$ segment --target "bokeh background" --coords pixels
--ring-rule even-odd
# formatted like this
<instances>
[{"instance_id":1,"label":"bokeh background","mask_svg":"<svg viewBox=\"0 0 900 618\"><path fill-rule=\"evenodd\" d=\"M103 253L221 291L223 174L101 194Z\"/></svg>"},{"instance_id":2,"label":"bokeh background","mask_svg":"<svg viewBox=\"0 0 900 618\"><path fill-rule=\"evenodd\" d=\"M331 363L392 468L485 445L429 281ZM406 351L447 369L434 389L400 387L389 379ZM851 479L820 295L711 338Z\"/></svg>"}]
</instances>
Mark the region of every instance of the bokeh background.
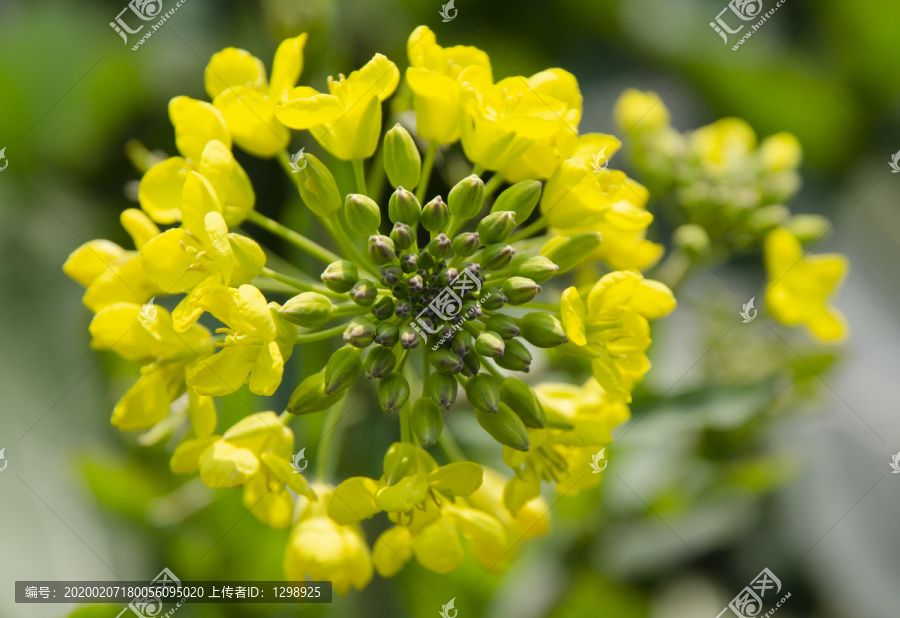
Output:
<instances>
[{"instance_id":1,"label":"bokeh background","mask_svg":"<svg viewBox=\"0 0 900 618\"><path fill-rule=\"evenodd\" d=\"M611 106L624 87L656 90L673 113L673 125L684 131L729 115L745 118L761 135L793 131L804 145L803 190L791 205L794 211L827 214L836 225L818 249L848 254L853 267L836 304L847 315L853 334L842 348L824 350L793 331L781 342L763 322L741 324L737 312L764 282L758 254L699 273L679 291L679 310L656 326L653 369L635 400L633 422L620 429L603 489L554 504L552 533L525 546L505 576L489 575L470 561L448 577L409 567L393 580L375 579L366 590L321 607L186 605L178 616L433 616L454 596L460 617L712 618L765 566L773 571L792 595L778 616L887 618L900 608L900 476L891 475L889 460L900 448L898 357L900 182L887 163L900 146L900 53L896 38L900 4L883 0L789 0L737 53L723 45L708 24L725 5L724 0L527 0L457 1L458 18L442 24L439 1L339 0L189 1L135 52L108 28L125 1L1 0L0 5L0 142L10 166L0 174L0 441L9 465L0 475L0 617L64 616L75 609L60 605L15 605L15 580L143 580L168 566L183 579L279 579L287 531L271 531L246 513L236 492L214 492L168 473L165 444L146 449L109 426L108 416L134 368L90 351L82 290L60 271L67 254L85 240L102 237L126 243L117 214L130 205L138 175L124 153L129 139L173 153L166 103L177 94L204 98L202 72L211 54L229 45L247 49L268 63L279 40L306 30L311 34L301 83L322 86L326 75L356 69L378 50L405 68L405 39L416 25L429 24L442 44L473 44L491 53L497 78L560 66L578 76L586 103L582 131L614 132ZM381 454L396 430L364 404L346 421L340 469L343 476L379 469ZM303 226L302 215L284 211L290 187L276 164L236 154L256 186L260 210ZM467 451L497 462L500 449L463 425L454 428ZM290 371L319 368L325 350L310 346L296 354ZM246 404L235 395L219 410L225 419L243 416ZM78 616L116 616L118 608L82 608ZM654 226L657 241L666 242L671 224L660 216ZM300 445L316 429L306 424L296 428ZM310 137L298 134L293 146L312 145ZM280 394L257 409L278 408Z\"/></svg>"}]
</instances>

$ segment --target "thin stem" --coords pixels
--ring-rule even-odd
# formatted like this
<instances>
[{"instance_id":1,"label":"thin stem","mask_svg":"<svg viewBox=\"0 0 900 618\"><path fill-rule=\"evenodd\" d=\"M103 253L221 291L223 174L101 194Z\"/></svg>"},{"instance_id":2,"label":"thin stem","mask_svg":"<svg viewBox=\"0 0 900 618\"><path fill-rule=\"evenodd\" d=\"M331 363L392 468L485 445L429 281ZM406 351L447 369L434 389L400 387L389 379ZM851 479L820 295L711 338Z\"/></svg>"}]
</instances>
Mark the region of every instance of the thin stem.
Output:
<instances>
[{"instance_id":1,"label":"thin stem","mask_svg":"<svg viewBox=\"0 0 900 618\"><path fill-rule=\"evenodd\" d=\"M310 291L320 293L329 297L342 299L347 298L347 295L334 292L323 285L305 281L291 277L275 271L265 266L262 271L262 276L279 282L301 291Z\"/></svg>"},{"instance_id":2,"label":"thin stem","mask_svg":"<svg viewBox=\"0 0 900 618\"><path fill-rule=\"evenodd\" d=\"M482 176L481 175L485 170L484 166L481 165L476 163L473 167L472 175L473 174L478 176Z\"/></svg>"},{"instance_id":3,"label":"thin stem","mask_svg":"<svg viewBox=\"0 0 900 618\"><path fill-rule=\"evenodd\" d=\"M429 184L436 154L439 144L435 141L430 141L425 154L420 182L415 193L417 200L422 203L427 193L427 189Z\"/></svg>"},{"instance_id":4,"label":"thin stem","mask_svg":"<svg viewBox=\"0 0 900 618\"><path fill-rule=\"evenodd\" d=\"M346 322L332 328L316 332L302 333L296 339L295 344L309 343L324 340L336 335L341 334L346 328Z\"/></svg>"},{"instance_id":5,"label":"thin stem","mask_svg":"<svg viewBox=\"0 0 900 618\"><path fill-rule=\"evenodd\" d=\"M335 305L332 314L333 318L366 314L371 309L353 304L346 304L344 305Z\"/></svg>"},{"instance_id":6,"label":"thin stem","mask_svg":"<svg viewBox=\"0 0 900 618\"><path fill-rule=\"evenodd\" d=\"M401 442L406 443L412 443L411 437L410 422L409 423L410 407L408 402L400 409L400 416Z\"/></svg>"},{"instance_id":7,"label":"thin stem","mask_svg":"<svg viewBox=\"0 0 900 618\"><path fill-rule=\"evenodd\" d=\"M254 210L250 210L247 216L248 221L280 237L296 246L304 252L326 264L339 260L339 256L297 232L268 217L259 213Z\"/></svg>"},{"instance_id":8,"label":"thin stem","mask_svg":"<svg viewBox=\"0 0 900 618\"><path fill-rule=\"evenodd\" d=\"M527 238L537 232L547 227L548 223L546 217L540 216L536 221L514 234L508 242L510 244L522 239Z\"/></svg>"},{"instance_id":9,"label":"thin stem","mask_svg":"<svg viewBox=\"0 0 900 618\"><path fill-rule=\"evenodd\" d=\"M467 459L450 432L445 426L438 440L438 445L449 460L454 462L467 461Z\"/></svg>"},{"instance_id":10,"label":"thin stem","mask_svg":"<svg viewBox=\"0 0 900 618\"><path fill-rule=\"evenodd\" d=\"M321 217L320 220L326 229L337 242L343 252L353 261L368 272L374 277L376 282L380 280L380 274L373 267L367 255L364 255L352 242L350 233L346 229L338 217L338 210L325 217Z\"/></svg>"},{"instance_id":11,"label":"thin stem","mask_svg":"<svg viewBox=\"0 0 900 618\"><path fill-rule=\"evenodd\" d=\"M496 172L485 185L485 200L491 197L496 190L502 185L503 185L505 181L502 175Z\"/></svg>"},{"instance_id":12,"label":"thin stem","mask_svg":"<svg viewBox=\"0 0 900 618\"><path fill-rule=\"evenodd\" d=\"M482 358L482 367L488 370L488 372L492 374L492 376L498 380L505 380L505 378L490 362L487 358Z\"/></svg>"},{"instance_id":13,"label":"thin stem","mask_svg":"<svg viewBox=\"0 0 900 618\"><path fill-rule=\"evenodd\" d=\"M362 159L353 159L352 164L356 182L358 194L367 195L366 182L363 161Z\"/></svg>"},{"instance_id":14,"label":"thin stem","mask_svg":"<svg viewBox=\"0 0 900 618\"><path fill-rule=\"evenodd\" d=\"M344 397L342 401L337 403L329 408L323 421L322 432L319 442L316 464L316 468L317 476L324 479L330 478L333 473L337 459L331 456L332 447L338 433L337 425L350 398Z\"/></svg>"}]
</instances>

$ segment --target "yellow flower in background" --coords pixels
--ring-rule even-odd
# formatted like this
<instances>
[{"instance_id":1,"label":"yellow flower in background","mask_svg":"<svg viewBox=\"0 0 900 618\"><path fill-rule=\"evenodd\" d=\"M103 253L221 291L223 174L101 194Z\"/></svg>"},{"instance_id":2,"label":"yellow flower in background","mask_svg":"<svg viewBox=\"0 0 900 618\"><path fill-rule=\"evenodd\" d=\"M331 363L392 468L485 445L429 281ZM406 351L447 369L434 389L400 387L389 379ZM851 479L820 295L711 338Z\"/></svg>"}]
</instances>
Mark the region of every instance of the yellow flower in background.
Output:
<instances>
[{"instance_id":1,"label":"yellow flower in background","mask_svg":"<svg viewBox=\"0 0 900 618\"><path fill-rule=\"evenodd\" d=\"M161 289L147 278L142 265L139 252L126 250L112 241L98 239L89 241L72 252L62 267L66 275L86 288L83 300L85 306L95 313L108 306L118 303L134 303L141 304L162 293ZM124 211L120 216L121 224L129 234L138 250L160 233L159 228L140 210L132 208Z\"/></svg>"},{"instance_id":2,"label":"yellow flower in background","mask_svg":"<svg viewBox=\"0 0 900 618\"><path fill-rule=\"evenodd\" d=\"M444 145L456 142L460 136L460 96L461 88L458 78L462 70L469 66L481 66L490 74L491 64L487 54L473 46L456 46L444 48L437 44L435 34L427 26L418 26L408 38L407 49L410 65L405 74L406 80L413 93L413 101L417 122L417 133L422 139L433 140Z\"/></svg>"},{"instance_id":3,"label":"yellow flower in background","mask_svg":"<svg viewBox=\"0 0 900 618\"><path fill-rule=\"evenodd\" d=\"M802 149L798 139L792 133L782 132L764 139L760 145L758 152L762 168L767 171L774 172L792 171L798 167L802 158Z\"/></svg>"},{"instance_id":4,"label":"yellow flower in background","mask_svg":"<svg viewBox=\"0 0 900 618\"><path fill-rule=\"evenodd\" d=\"M197 171L211 183L225 219L229 226L237 226L254 206L255 196L252 186L244 170L236 161L231 151L231 137L222 114L209 103L181 96L173 98L169 105L169 114L176 133L176 147L182 156L171 157L154 165L146 172L139 185L138 197L142 208L154 221L164 224L171 224L182 220L181 206L186 179L191 171Z\"/></svg>"},{"instance_id":5,"label":"yellow flower in background","mask_svg":"<svg viewBox=\"0 0 900 618\"><path fill-rule=\"evenodd\" d=\"M766 305L769 312L779 321L790 326L805 325L813 336L822 342L838 342L846 337L848 330L844 316L828 302L830 297L838 291L849 266L846 257L840 254L803 255L801 243L785 228L778 228L770 233L766 239L764 250L766 267L769 279L766 294Z\"/></svg>"},{"instance_id":6,"label":"yellow flower in background","mask_svg":"<svg viewBox=\"0 0 900 618\"><path fill-rule=\"evenodd\" d=\"M614 107L614 117L617 125L623 134L649 132L653 132L668 127L670 120L669 111L658 95L652 91L644 92L634 89L626 89L620 96Z\"/></svg>"},{"instance_id":7,"label":"yellow flower in background","mask_svg":"<svg viewBox=\"0 0 900 618\"><path fill-rule=\"evenodd\" d=\"M287 147L291 136L290 131L275 117L275 109L284 94L294 87L303 70L305 44L309 35L304 33L296 37L284 40L279 46L274 57L271 80L267 81L265 68L262 62L245 50L229 47L214 55L205 69L205 88L215 107L220 110L236 143L247 152L262 158L272 157Z\"/></svg>"},{"instance_id":8,"label":"yellow flower in background","mask_svg":"<svg viewBox=\"0 0 900 618\"><path fill-rule=\"evenodd\" d=\"M328 516L328 505L335 499L326 485L317 483L312 486L319 498L318 502L312 502L304 496L299 497L297 505L298 520L291 533L284 559L286 581L331 581L336 592L342 596L347 594L351 587L361 590L367 586L373 574L371 554L360 529L357 525L340 525Z\"/></svg>"},{"instance_id":9,"label":"yellow flower in background","mask_svg":"<svg viewBox=\"0 0 900 618\"><path fill-rule=\"evenodd\" d=\"M561 302L561 319L570 342L562 349L591 359L594 376L608 395L616 400L630 402L632 388L651 367L645 352L651 343L649 321L662 317L674 310L676 302L671 290L659 282L644 279L638 272L617 271L605 275L592 288L585 303L575 286L563 291Z\"/></svg>"},{"instance_id":10,"label":"yellow flower in background","mask_svg":"<svg viewBox=\"0 0 900 618\"><path fill-rule=\"evenodd\" d=\"M724 118L709 125L697 129L688 135L688 141L691 151L699 159L701 167L710 174L720 174L747 166L756 147L757 141L756 135L752 127L743 120L736 118Z\"/></svg>"},{"instance_id":11,"label":"yellow flower in background","mask_svg":"<svg viewBox=\"0 0 900 618\"><path fill-rule=\"evenodd\" d=\"M188 373L188 384L201 395L222 396L238 390L243 384L248 383L250 391L256 394L268 396L273 394L281 382L285 362L290 358L297 335L297 328L282 318L277 303L267 303L262 293L254 286L245 284L236 289L221 285L202 286L193 301L197 309L208 311L227 326L216 331L227 335L224 342L216 345L222 349L211 357L193 366Z\"/></svg>"},{"instance_id":12,"label":"yellow flower in background","mask_svg":"<svg viewBox=\"0 0 900 618\"><path fill-rule=\"evenodd\" d=\"M329 94L321 93L310 87L298 87L288 92L275 112L277 118L288 127L300 130L308 130L323 148L339 159L348 160L369 158L374 154L378 144L382 123L381 103L393 93L399 83L399 71L395 64L381 54L376 54L367 64L347 77L340 75L336 81L330 75L328 79Z\"/></svg>"}]
</instances>

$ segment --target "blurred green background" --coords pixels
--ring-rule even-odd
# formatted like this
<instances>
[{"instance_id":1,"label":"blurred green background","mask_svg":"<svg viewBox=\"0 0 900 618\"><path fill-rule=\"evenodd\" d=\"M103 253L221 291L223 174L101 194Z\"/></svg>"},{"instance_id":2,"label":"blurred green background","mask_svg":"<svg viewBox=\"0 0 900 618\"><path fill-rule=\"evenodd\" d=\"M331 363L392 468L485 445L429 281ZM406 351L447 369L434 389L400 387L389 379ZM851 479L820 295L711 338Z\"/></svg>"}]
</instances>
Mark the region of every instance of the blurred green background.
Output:
<instances>
[{"instance_id":1,"label":"blurred green background","mask_svg":"<svg viewBox=\"0 0 900 618\"><path fill-rule=\"evenodd\" d=\"M830 237L815 250L847 253L853 266L837 303L851 325L852 337L840 351L816 349L799 331L782 343L758 322L742 325L736 312L763 284L759 255L702 272L679 291L679 309L654 332L654 367L635 399L632 424L622 427L602 489L554 504L552 533L526 545L505 576L488 575L471 560L448 577L412 565L391 581L375 577L367 589L322 607L186 605L178 616L433 616L454 596L460 616L712 618L765 566L773 571L792 595L778 616L886 618L898 614L900 477L890 474L889 457L900 449L897 371L900 237L899 180L887 163L900 144L900 54L895 37L900 5L880 0L790 0L735 53L707 25L725 6L724 0L593 0L457 2L458 18L441 23L441 2L369 0L188 1L135 52L108 27L125 2L4 0L0 6L0 140L10 164L0 175L0 393L0 443L9 465L0 475L0 617L62 616L74 609L61 605L15 605L15 580L146 580L167 566L182 579L279 579L287 531L271 531L245 512L237 492L211 492L198 481L171 476L163 444L146 450L107 423L112 406L130 382L134 368L91 351L81 289L62 274L67 253L88 239L104 237L127 244L117 214L130 205L139 175L124 156L124 143L135 137L152 149L175 151L165 104L176 94L204 98L202 72L211 54L227 46L245 48L269 64L278 41L304 31L310 33L302 82L322 89L326 75L351 71L380 51L405 68L405 40L416 24L430 25L443 45L472 44L490 53L497 78L560 66L577 75L586 102L582 131L613 132L611 105L626 86L656 90L673 113L673 125L683 131L729 116L743 117L761 134L795 132L804 147L803 188L791 210L826 214L836 223ZM342 446L341 475L374 472L397 429L363 404L351 416ZM276 164L237 154L256 187L259 210L275 216L289 203L289 185ZM246 415L246 404L278 411L289 391L256 403L246 389L223 402L222 418ZM497 445L449 420L467 450L503 469ZM310 346L296 354L290 370L299 375L327 350ZM662 243L671 224L660 217L653 225ZM83 611L84 616L116 616L117 607ZM294 147L314 145L306 134L295 136ZM305 426L296 425L298 445L306 443Z\"/></svg>"}]
</instances>

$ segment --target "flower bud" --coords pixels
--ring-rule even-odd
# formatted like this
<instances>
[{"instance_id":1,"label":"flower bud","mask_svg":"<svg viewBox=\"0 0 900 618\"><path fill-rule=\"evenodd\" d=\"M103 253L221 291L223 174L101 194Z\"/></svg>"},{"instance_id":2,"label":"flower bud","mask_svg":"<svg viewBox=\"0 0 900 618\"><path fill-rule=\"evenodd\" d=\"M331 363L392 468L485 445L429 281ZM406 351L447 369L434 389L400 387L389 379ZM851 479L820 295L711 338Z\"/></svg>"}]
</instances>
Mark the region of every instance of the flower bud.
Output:
<instances>
[{"instance_id":1,"label":"flower bud","mask_svg":"<svg viewBox=\"0 0 900 618\"><path fill-rule=\"evenodd\" d=\"M452 376L440 373L435 373L429 376L427 383L427 392L433 401L444 409L448 409L457 399L458 384L457 379Z\"/></svg>"},{"instance_id":2,"label":"flower bud","mask_svg":"<svg viewBox=\"0 0 900 618\"><path fill-rule=\"evenodd\" d=\"M468 220L478 215L483 205L485 191L483 182L478 176L473 174L457 183L451 190L448 197L448 205L450 213L459 220Z\"/></svg>"},{"instance_id":3,"label":"flower bud","mask_svg":"<svg viewBox=\"0 0 900 618\"><path fill-rule=\"evenodd\" d=\"M367 196L358 194L348 194L344 204L344 213L346 221L351 230L364 237L368 236L378 231L381 221L381 215L380 208L376 202Z\"/></svg>"},{"instance_id":4,"label":"flower bud","mask_svg":"<svg viewBox=\"0 0 900 618\"><path fill-rule=\"evenodd\" d=\"M695 224L686 224L680 226L673 231L673 240L676 245L685 251L702 255L710 246L710 239L708 234L704 228Z\"/></svg>"},{"instance_id":5,"label":"flower bud","mask_svg":"<svg viewBox=\"0 0 900 618\"><path fill-rule=\"evenodd\" d=\"M752 211L746 222L747 227L756 232L765 233L785 222L790 216L790 212L785 206L778 204L771 205L758 208Z\"/></svg>"},{"instance_id":6,"label":"flower bud","mask_svg":"<svg viewBox=\"0 0 900 618\"><path fill-rule=\"evenodd\" d=\"M432 352L430 356L430 362L435 369L440 372L449 375L454 375L460 372L463 366L463 360L455 353L445 348L441 348L436 351Z\"/></svg>"},{"instance_id":7,"label":"flower bud","mask_svg":"<svg viewBox=\"0 0 900 618\"><path fill-rule=\"evenodd\" d=\"M412 410L410 414L410 427L417 438L421 446L425 448L432 446L437 442L443 428L443 417L440 407L430 399L421 398L413 404Z\"/></svg>"},{"instance_id":8,"label":"flower bud","mask_svg":"<svg viewBox=\"0 0 900 618\"><path fill-rule=\"evenodd\" d=\"M304 292L287 301L280 311L281 315L293 324L308 328L314 328L328 321L332 317L333 304L326 296L313 292Z\"/></svg>"},{"instance_id":9,"label":"flower bud","mask_svg":"<svg viewBox=\"0 0 900 618\"><path fill-rule=\"evenodd\" d=\"M358 270L354 263L344 260L330 263L320 277L320 278L329 290L340 293L346 293L350 291L359 279Z\"/></svg>"},{"instance_id":10,"label":"flower bud","mask_svg":"<svg viewBox=\"0 0 900 618\"><path fill-rule=\"evenodd\" d=\"M411 292L420 292L424 287L424 282L422 276L417 274L407 279L407 284Z\"/></svg>"},{"instance_id":11,"label":"flower bud","mask_svg":"<svg viewBox=\"0 0 900 618\"><path fill-rule=\"evenodd\" d=\"M505 268L511 261L517 250L513 246L502 243L497 243L486 246L482 253L482 262L487 269L494 270L500 270Z\"/></svg>"},{"instance_id":12,"label":"flower bud","mask_svg":"<svg viewBox=\"0 0 900 618\"><path fill-rule=\"evenodd\" d=\"M391 445L385 455L383 462L383 474L387 485L392 486L403 478L410 476L416 473L418 465L418 448L414 445L410 443L397 442Z\"/></svg>"},{"instance_id":13,"label":"flower bud","mask_svg":"<svg viewBox=\"0 0 900 618\"><path fill-rule=\"evenodd\" d=\"M534 391L523 381L514 377L509 377L502 381L499 388L501 401L516 413L527 427L536 428L543 428L547 424L543 407Z\"/></svg>"},{"instance_id":14,"label":"flower bud","mask_svg":"<svg viewBox=\"0 0 900 618\"><path fill-rule=\"evenodd\" d=\"M407 350L416 348L419 344L420 336L413 326L407 325L401 328L400 337L400 342L402 347Z\"/></svg>"},{"instance_id":15,"label":"flower bud","mask_svg":"<svg viewBox=\"0 0 900 618\"><path fill-rule=\"evenodd\" d=\"M516 226L516 216L514 212L510 211L496 211L482 219L477 226L477 232L482 242L487 245L495 243L505 242L512 233Z\"/></svg>"},{"instance_id":16,"label":"flower bud","mask_svg":"<svg viewBox=\"0 0 900 618\"><path fill-rule=\"evenodd\" d=\"M383 322L377 325L374 341L377 344L388 348L392 348L398 343L400 335L399 327L388 322Z\"/></svg>"},{"instance_id":17,"label":"flower bud","mask_svg":"<svg viewBox=\"0 0 900 618\"><path fill-rule=\"evenodd\" d=\"M362 359L358 349L351 347L344 347L335 352L329 359L324 372L324 394L330 394L348 389L357 379L362 367Z\"/></svg>"},{"instance_id":18,"label":"flower bud","mask_svg":"<svg viewBox=\"0 0 900 618\"><path fill-rule=\"evenodd\" d=\"M395 308L395 302L393 298L385 295L377 298L371 311L372 314L379 320L387 320L394 314Z\"/></svg>"},{"instance_id":19,"label":"flower bud","mask_svg":"<svg viewBox=\"0 0 900 618\"><path fill-rule=\"evenodd\" d=\"M344 341L357 348L364 348L370 345L373 341L376 330L376 325L373 321L366 317L356 317L352 319L343 333L343 337Z\"/></svg>"},{"instance_id":20,"label":"flower bud","mask_svg":"<svg viewBox=\"0 0 900 618\"><path fill-rule=\"evenodd\" d=\"M389 216L392 221L396 223L403 223L411 227L415 226L419 223L422 212L422 208L418 200L413 193L405 189L401 185L392 195L389 201Z\"/></svg>"},{"instance_id":21,"label":"flower bud","mask_svg":"<svg viewBox=\"0 0 900 618\"><path fill-rule=\"evenodd\" d=\"M481 306L483 309L491 311L500 309L508 302L508 298L497 287L490 287L481 289L480 299L483 299Z\"/></svg>"},{"instance_id":22,"label":"flower bud","mask_svg":"<svg viewBox=\"0 0 900 618\"><path fill-rule=\"evenodd\" d=\"M434 256L426 251L421 251L418 255L418 263L420 274L424 275L435 265L435 261Z\"/></svg>"},{"instance_id":23,"label":"flower bud","mask_svg":"<svg viewBox=\"0 0 900 618\"><path fill-rule=\"evenodd\" d=\"M396 358L392 351L386 347L376 346L371 349L367 355L363 363L363 368L368 379L374 378L379 379L391 373L396 365Z\"/></svg>"},{"instance_id":24,"label":"flower bud","mask_svg":"<svg viewBox=\"0 0 900 618\"><path fill-rule=\"evenodd\" d=\"M403 376L396 373L391 373L380 380L378 387L378 397L380 405L384 412L391 414L397 413L408 401L410 394L410 387L408 382Z\"/></svg>"},{"instance_id":25,"label":"flower bud","mask_svg":"<svg viewBox=\"0 0 900 618\"><path fill-rule=\"evenodd\" d=\"M416 271L418 267L418 263L419 259L417 254L413 253L409 253L401 256L400 260L400 264L401 270L405 273L411 273Z\"/></svg>"},{"instance_id":26,"label":"flower bud","mask_svg":"<svg viewBox=\"0 0 900 618\"><path fill-rule=\"evenodd\" d=\"M302 199L306 206L317 215L323 217L327 216L341 207L343 200L334 178L328 169L318 158L311 154L304 153L307 164L302 173L298 175L297 187Z\"/></svg>"},{"instance_id":27,"label":"flower bud","mask_svg":"<svg viewBox=\"0 0 900 618\"><path fill-rule=\"evenodd\" d=\"M413 139L407 131L398 123L386 133L383 144L384 152L384 168L391 183L396 187L404 186L412 189L416 187L420 178L422 163L420 154Z\"/></svg>"},{"instance_id":28,"label":"flower bud","mask_svg":"<svg viewBox=\"0 0 900 618\"><path fill-rule=\"evenodd\" d=\"M369 307L373 305L377 296L377 289L374 282L364 279L360 279L354 286L349 293L351 300L355 303L363 307Z\"/></svg>"},{"instance_id":29,"label":"flower bud","mask_svg":"<svg viewBox=\"0 0 900 618\"><path fill-rule=\"evenodd\" d=\"M424 228L430 232L440 232L446 227L449 221L450 213L447 204L444 203L440 195L435 198L426 204L423 209L420 222Z\"/></svg>"},{"instance_id":30,"label":"flower bud","mask_svg":"<svg viewBox=\"0 0 900 618\"><path fill-rule=\"evenodd\" d=\"M501 402L496 413L487 413L477 409L475 413L476 419L483 429L499 443L519 451L528 451L530 447L527 429L523 422L506 404Z\"/></svg>"},{"instance_id":31,"label":"flower bud","mask_svg":"<svg viewBox=\"0 0 900 618\"><path fill-rule=\"evenodd\" d=\"M528 373L532 359L532 355L524 345L518 339L511 339L505 342L505 350L503 356L495 358L495 362L501 367L513 371L519 371Z\"/></svg>"},{"instance_id":32,"label":"flower bud","mask_svg":"<svg viewBox=\"0 0 900 618\"><path fill-rule=\"evenodd\" d=\"M396 303L395 315L400 318L405 318L410 317L412 310L411 304L408 301L402 300Z\"/></svg>"},{"instance_id":33,"label":"flower bud","mask_svg":"<svg viewBox=\"0 0 900 618\"><path fill-rule=\"evenodd\" d=\"M491 331L483 331L477 338L475 344L475 349L478 354L488 357L495 357L504 355L505 346L504 341L500 335Z\"/></svg>"},{"instance_id":34,"label":"flower bud","mask_svg":"<svg viewBox=\"0 0 900 618\"><path fill-rule=\"evenodd\" d=\"M832 226L827 218L820 215L810 214L799 214L794 216L782 225L786 228L804 245L821 240L830 230Z\"/></svg>"},{"instance_id":35,"label":"flower bud","mask_svg":"<svg viewBox=\"0 0 900 618\"><path fill-rule=\"evenodd\" d=\"M529 343L541 348L552 348L567 343L568 338L562 324L558 318L550 313L540 312L533 312L518 320L523 336Z\"/></svg>"},{"instance_id":36,"label":"flower bud","mask_svg":"<svg viewBox=\"0 0 900 618\"><path fill-rule=\"evenodd\" d=\"M464 330L462 330L455 335L451 344L450 349L455 353L462 358L466 357L474 344L474 339L470 333Z\"/></svg>"},{"instance_id":37,"label":"flower bud","mask_svg":"<svg viewBox=\"0 0 900 618\"><path fill-rule=\"evenodd\" d=\"M480 373L469 379L465 386L466 395L468 400L476 409L493 414L497 412L500 402L500 393L499 386L496 379L491 375L484 373Z\"/></svg>"},{"instance_id":38,"label":"flower bud","mask_svg":"<svg viewBox=\"0 0 900 618\"><path fill-rule=\"evenodd\" d=\"M558 266L557 274L568 272L588 259L601 242L601 234L597 232L584 232L568 237L556 237L547 242L540 251L540 254Z\"/></svg>"},{"instance_id":39,"label":"flower bud","mask_svg":"<svg viewBox=\"0 0 900 618\"><path fill-rule=\"evenodd\" d=\"M475 300L466 300L462 306L462 315L467 319L472 319L482 317L483 313L481 306Z\"/></svg>"},{"instance_id":40,"label":"flower bud","mask_svg":"<svg viewBox=\"0 0 900 618\"><path fill-rule=\"evenodd\" d=\"M415 235L411 227L405 223L401 222L396 222L389 236L394 243L396 249L402 251L407 249L413 245L415 241Z\"/></svg>"},{"instance_id":41,"label":"flower bud","mask_svg":"<svg viewBox=\"0 0 900 618\"><path fill-rule=\"evenodd\" d=\"M541 291L541 286L530 279L522 277L515 276L506 280L502 287L502 292L508 299L509 304L514 305L522 305L527 303L534 299Z\"/></svg>"},{"instance_id":42,"label":"flower bud","mask_svg":"<svg viewBox=\"0 0 900 618\"><path fill-rule=\"evenodd\" d=\"M461 257L468 257L474 254L477 250L480 244L480 238L478 233L465 232L457 235L452 242L452 248L454 253Z\"/></svg>"},{"instance_id":43,"label":"flower bud","mask_svg":"<svg viewBox=\"0 0 900 618\"><path fill-rule=\"evenodd\" d=\"M452 246L450 240L444 233L440 233L432 240L430 242L427 247L428 252L433 255L436 259L440 260L446 257L450 254Z\"/></svg>"},{"instance_id":44,"label":"flower bud","mask_svg":"<svg viewBox=\"0 0 900 618\"><path fill-rule=\"evenodd\" d=\"M394 243L389 237L381 235L371 235L368 240L368 254L376 264L381 265L391 262L396 258Z\"/></svg>"},{"instance_id":45,"label":"flower bud","mask_svg":"<svg viewBox=\"0 0 900 618\"><path fill-rule=\"evenodd\" d=\"M470 354L463 359L463 366L460 372L463 375L470 378L476 376L481 369L481 357L476 353L470 353Z\"/></svg>"},{"instance_id":46,"label":"flower bud","mask_svg":"<svg viewBox=\"0 0 900 618\"><path fill-rule=\"evenodd\" d=\"M510 211L514 212L517 224L522 224L529 218L540 199L542 187L541 182L536 180L524 180L513 185L502 192L497 198L492 207L491 212Z\"/></svg>"},{"instance_id":47,"label":"flower bud","mask_svg":"<svg viewBox=\"0 0 900 618\"><path fill-rule=\"evenodd\" d=\"M410 293L410 289L408 283L404 281L400 281L391 288L392 293L397 299L406 300L409 298Z\"/></svg>"},{"instance_id":48,"label":"flower bud","mask_svg":"<svg viewBox=\"0 0 900 618\"><path fill-rule=\"evenodd\" d=\"M438 274L437 281L441 284L445 286L456 280L460 272L455 268L451 267L441 270Z\"/></svg>"},{"instance_id":49,"label":"flower bud","mask_svg":"<svg viewBox=\"0 0 900 618\"><path fill-rule=\"evenodd\" d=\"M510 267L513 274L531 279L537 283L542 283L553 277L560 268L548 258L544 256L529 254L519 254L512 261Z\"/></svg>"},{"instance_id":50,"label":"flower bud","mask_svg":"<svg viewBox=\"0 0 900 618\"><path fill-rule=\"evenodd\" d=\"M497 314L490 317L486 322L486 326L487 330L496 332L505 340L513 338L520 334L520 328L514 319L506 315L501 314Z\"/></svg>"},{"instance_id":51,"label":"flower bud","mask_svg":"<svg viewBox=\"0 0 900 618\"><path fill-rule=\"evenodd\" d=\"M391 286L402 280L403 276L403 272L401 268L395 265L389 265L388 266L384 266L380 269L381 281L386 285Z\"/></svg>"},{"instance_id":52,"label":"flower bud","mask_svg":"<svg viewBox=\"0 0 900 618\"><path fill-rule=\"evenodd\" d=\"M295 390L288 401L287 412L298 415L317 412L327 409L342 399L347 389L326 394L324 388L324 371L308 376Z\"/></svg>"}]
</instances>

